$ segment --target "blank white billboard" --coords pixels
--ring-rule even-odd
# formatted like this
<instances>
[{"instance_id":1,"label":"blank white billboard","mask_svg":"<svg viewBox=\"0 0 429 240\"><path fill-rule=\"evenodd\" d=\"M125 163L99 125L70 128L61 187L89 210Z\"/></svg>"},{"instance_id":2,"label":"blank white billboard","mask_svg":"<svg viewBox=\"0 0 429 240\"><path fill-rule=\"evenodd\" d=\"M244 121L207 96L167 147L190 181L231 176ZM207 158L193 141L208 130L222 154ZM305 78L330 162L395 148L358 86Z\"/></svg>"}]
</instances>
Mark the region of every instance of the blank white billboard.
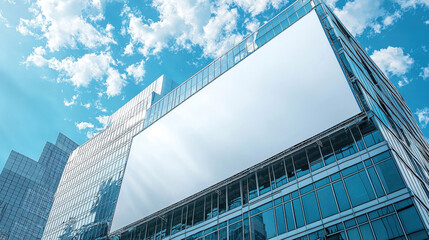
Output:
<instances>
[{"instance_id":1,"label":"blank white billboard","mask_svg":"<svg viewBox=\"0 0 429 240\"><path fill-rule=\"evenodd\" d=\"M142 132L134 137L111 228L112 232L169 206L246 169L361 112L319 21L315 12L313 11L214 81Z\"/></svg>"}]
</instances>

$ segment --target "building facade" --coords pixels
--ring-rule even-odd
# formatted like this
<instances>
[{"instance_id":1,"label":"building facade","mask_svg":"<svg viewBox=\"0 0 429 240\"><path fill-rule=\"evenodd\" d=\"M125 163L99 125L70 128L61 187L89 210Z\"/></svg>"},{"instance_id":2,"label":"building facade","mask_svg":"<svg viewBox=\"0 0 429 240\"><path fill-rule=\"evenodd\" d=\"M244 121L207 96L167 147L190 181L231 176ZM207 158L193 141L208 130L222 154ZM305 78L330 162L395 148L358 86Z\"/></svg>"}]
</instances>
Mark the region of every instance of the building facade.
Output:
<instances>
[{"instance_id":1,"label":"building facade","mask_svg":"<svg viewBox=\"0 0 429 240\"><path fill-rule=\"evenodd\" d=\"M70 152L74 150L78 145L67 137L60 133L55 144L47 142L38 161L35 161L15 151L11 152L3 169L0 175L0 239L5 239L9 240L16 239L41 239L42 235L53 201L53 197L68 159Z\"/></svg>"},{"instance_id":2,"label":"building facade","mask_svg":"<svg viewBox=\"0 0 429 240\"><path fill-rule=\"evenodd\" d=\"M429 227L429 146L405 102L396 89L327 6L318 0L299 0L292 3L271 20L232 49L177 87L171 84L161 90L155 82L111 117L111 126L73 152L60 183L44 234L42 239L223 239L427 239Z\"/></svg>"}]
</instances>

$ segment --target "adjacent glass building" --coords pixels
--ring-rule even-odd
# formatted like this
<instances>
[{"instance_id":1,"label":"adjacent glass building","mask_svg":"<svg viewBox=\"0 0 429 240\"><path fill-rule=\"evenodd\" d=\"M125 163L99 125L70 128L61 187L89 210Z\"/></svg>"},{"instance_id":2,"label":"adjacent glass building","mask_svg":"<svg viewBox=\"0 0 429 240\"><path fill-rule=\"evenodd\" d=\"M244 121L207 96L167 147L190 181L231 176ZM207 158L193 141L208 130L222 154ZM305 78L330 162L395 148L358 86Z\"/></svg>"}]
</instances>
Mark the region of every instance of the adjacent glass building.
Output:
<instances>
[{"instance_id":1,"label":"adjacent glass building","mask_svg":"<svg viewBox=\"0 0 429 240\"><path fill-rule=\"evenodd\" d=\"M0 175L0 239L14 240L33 239L41 239L42 235L54 198L53 198L69 155L78 145L67 137L60 133L58 136L55 144L47 142L38 161L35 161L15 151L11 152L3 169Z\"/></svg>"},{"instance_id":2,"label":"adjacent glass building","mask_svg":"<svg viewBox=\"0 0 429 240\"><path fill-rule=\"evenodd\" d=\"M42 239L184 239L188 240L285 239L428 239L429 221L429 191L428 172L429 146L400 94L326 5L318 0L299 0L291 4L258 30L215 61L178 86L163 76L111 116L111 124L102 132L73 152L66 167Z\"/></svg>"}]
</instances>

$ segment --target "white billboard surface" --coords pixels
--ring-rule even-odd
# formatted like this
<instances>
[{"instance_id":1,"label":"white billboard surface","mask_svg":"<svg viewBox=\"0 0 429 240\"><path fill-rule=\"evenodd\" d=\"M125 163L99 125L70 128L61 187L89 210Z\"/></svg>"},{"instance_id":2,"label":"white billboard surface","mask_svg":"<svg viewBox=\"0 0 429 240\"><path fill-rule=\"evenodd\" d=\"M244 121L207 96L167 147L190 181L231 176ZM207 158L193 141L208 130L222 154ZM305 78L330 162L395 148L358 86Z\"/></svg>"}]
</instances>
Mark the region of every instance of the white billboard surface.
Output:
<instances>
[{"instance_id":1,"label":"white billboard surface","mask_svg":"<svg viewBox=\"0 0 429 240\"><path fill-rule=\"evenodd\" d=\"M325 130L361 112L319 21L314 10L303 18L190 98L136 136L133 141L112 224L111 232L132 223L211 186Z\"/></svg>"}]
</instances>

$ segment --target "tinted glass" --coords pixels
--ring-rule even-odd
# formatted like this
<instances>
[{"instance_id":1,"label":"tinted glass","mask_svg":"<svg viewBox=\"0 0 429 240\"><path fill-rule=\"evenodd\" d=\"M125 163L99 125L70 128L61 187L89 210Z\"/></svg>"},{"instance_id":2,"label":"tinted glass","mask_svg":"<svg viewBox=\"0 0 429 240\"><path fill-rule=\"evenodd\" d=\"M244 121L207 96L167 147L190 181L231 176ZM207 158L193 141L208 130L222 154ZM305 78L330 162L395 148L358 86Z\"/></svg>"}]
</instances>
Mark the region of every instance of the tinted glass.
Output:
<instances>
[{"instance_id":1,"label":"tinted glass","mask_svg":"<svg viewBox=\"0 0 429 240\"><path fill-rule=\"evenodd\" d=\"M295 229L295 225L293 212L292 208L292 204L290 201L284 204L285 210L286 219L287 227L288 231L294 230Z\"/></svg>"},{"instance_id":2,"label":"tinted glass","mask_svg":"<svg viewBox=\"0 0 429 240\"><path fill-rule=\"evenodd\" d=\"M295 179L296 178L295 176L295 172L292 161L292 158L289 157L285 159L286 170L287 172L288 181L291 181Z\"/></svg>"},{"instance_id":3,"label":"tinted glass","mask_svg":"<svg viewBox=\"0 0 429 240\"><path fill-rule=\"evenodd\" d=\"M259 194L261 195L271 190L270 183L270 179L268 171L268 167L265 167L257 172L258 181L259 189Z\"/></svg>"},{"instance_id":4,"label":"tinted glass","mask_svg":"<svg viewBox=\"0 0 429 240\"><path fill-rule=\"evenodd\" d=\"M293 207L296 223L297 228L304 226L304 222L302 210L301 205L300 199L299 198L292 201L293 203Z\"/></svg>"},{"instance_id":5,"label":"tinted glass","mask_svg":"<svg viewBox=\"0 0 429 240\"><path fill-rule=\"evenodd\" d=\"M297 177L300 177L309 173L309 167L307 158L305 150L302 150L293 155L293 159Z\"/></svg>"},{"instance_id":6,"label":"tinted glass","mask_svg":"<svg viewBox=\"0 0 429 240\"><path fill-rule=\"evenodd\" d=\"M309 224L318 220L320 220L320 216L318 206L316 199L315 193L313 192L306 195L302 196L302 202L305 216L306 222L306 224Z\"/></svg>"},{"instance_id":7,"label":"tinted glass","mask_svg":"<svg viewBox=\"0 0 429 240\"><path fill-rule=\"evenodd\" d=\"M283 205L280 205L275 208L276 219L278 235L282 234L286 232L286 224L284 214L284 209Z\"/></svg>"},{"instance_id":8,"label":"tinted glass","mask_svg":"<svg viewBox=\"0 0 429 240\"><path fill-rule=\"evenodd\" d=\"M181 225L182 209L178 209L173 212L172 231L172 235L173 234L181 230Z\"/></svg>"},{"instance_id":9,"label":"tinted glass","mask_svg":"<svg viewBox=\"0 0 429 240\"><path fill-rule=\"evenodd\" d=\"M419 231L424 229L424 227L420 218L414 206L410 207L397 212L402 223L406 233L408 234Z\"/></svg>"},{"instance_id":10,"label":"tinted glass","mask_svg":"<svg viewBox=\"0 0 429 240\"><path fill-rule=\"evenodd\" d=\"M242 184L242 188L241 188L242 190L243 204L247 204L248 202L249 196L248 198L248 193L247 178L243 178L245 179L242 179L241 184Z\"/></svg>"},{"instance_id":11,"label":"tinted glass","mask_svg":"<svg viewBox=\"0 0 429 240\"><path fill-rule=\"evenodd\" d=\"M287 183L287 181L285 169L283 160L276 162L273 166L273 170L275 178L276 186L279 187L286 183Z\"/></svg>"},{"instance_id":12,"label":"tinted glass","mask_svg":"<svg viewBox=\"0 0 429 240\"><path fill-rule=\"evenodd\" d=\"M360 171L362 172L357 173L346 178L344 180L352 205L352 206L356 206L369 201L375 199L375 196L368 178L366 172L364 171Z\"/></svg>"},{"instance_id":13,"label":"tinted glass","mask_svg":"<svg viewBox=\"0 0 429 240\"><path fill-rule=\"evenodd\" d=\"M357 228L353 228L348 230L347 229L347 234L349 239L354 240L360 240L361 238L359 232Z\"/></svg>"},{"instance_id":14,"label":"tinted glass","mask_svg":"<svg viewBox=\"0 0 429 240\"><path fill-rule=\"evenodd\" d=\"M194 217L194 221L193 224L195 225L202 222L204 219L204 198L200 198L202 199L198 199L195 203Z\"/></svg>"},{"instance_id":15,"label":"tinted glass","mask_svg":"<svg viewBox=\"0 0 429 240\"><path fill-rule=\"evenodd\" d=\"M346 194L344 186L342 182L343 181L340 181L333 184L334 191L340 211L343 211L349 209L350 207L349 201Z\"/></svg>"},{"instance_id":16,"label":"tinted glass","mask_svg":"<svg viewBox=\"0 0 429 240\"><path fill-rule=\"evenodd\" d=\"M256 181L256 179L255 174L250 174L248 177L248 181L249 195L249 199L252 199L258 196Z\"/></svg>"},{"instance_id":17,"label":"tinted glass","mask_svg":"<svg viewBox=\"0 0 429 240\"><path fill-rule=\"evenodd\" d=\"M342 130L332 135L331 140L335 153L337 159L340 159L348 156L356 152L357 150L353 139L349 130L347 128L346 130Z\"/></svg>"},{"instance_id":18,"label":"tinted glass","mask_svg":"<svg viewBox=\"0 0 429 240\"><path fill-rule=\"evenodd\" d=\"M405 187L405 186L399 173L397 168L392 159L378 164L375 166L382 182L388 194L389 193L396 191Z\"/></svg>"},{"instance_id":19,"label":"tinted glass","mask_svg":"<svg viewBox=\"0 0 429 240\"><path fill-rule=\"evenodd\" d=\"M374 167L370 167L369 169L368 167L368 171L371 181L372 182L378 198L385 195L380 181L375 171Z\"/></svg>"},{"instance_id":20,"label":"tinted glass","mask_svg":"<svg viewBox=\"0 0 429 240\"><path fill-rule=\"evenodd\" d=\"M194 204L193 202L191 203L186 207L188 208L187 215L187 221L186 223L187 227L191 227L193 224L193 218L194 208Z\"/></svg>"},{"instance_id":21,"label":"tinted glass","mask_svg":"<svg viewBox=\"0 0 429 240\"><path fill-rule=\"evenodd\" d=\"M229 239L232 240L239 240L243 239L243 229L242 222L240 221L236 223L229 226Z\"/></svg>"},{"instance_id":22,"label":"tinted glass","mask_svg":"<svg viewBox=\"0 0 429 240\"><path fill-rule=\"evenodd\" d=\"M220 214L224 213L226 210L226 189L224 188L222 188L219 193L219 204L218 202L219 214Z\"/></svg>"},{"instance_id":23,"label":"tinted glass","mask_svg":"<svg viewBox=\"0 0 429 240\"><path fill-rule=\"evenodd\" d=\"M240 183L241 182L237 181L236 182L229 185L228 186L228 209L233 209L241 205L241 200L240 187Z\"/></svg>"},{"instance_id":24,"label":"tinted glass","mask_svg":"<svg viewBox=\"0 0 429 240\"><path fill-rule=\"evenodd\" d=\"M321 213L323 218L330 216L334 214L338 213L337 205L336 205L331 185L327 186L317 190L317 194L320 206Z\"/></svg>"},{"instance_id":25,"label":"tinted glass","mask_svg":"<svg viewBox=\"0 0 429 240\"><path fill-rule=\"evenodd\" d=\"M396 216L397 215L391 215L372 222L372 226L377 239L381 239L379 240L386 239L392 239L396 237L403 236L403 232L402 231L398 220Z\"/></svg>"},{"instance_id":26,"label":"tinted glass","mask_svg":"<svg viewBox=\"0 0 429 240\"><path fill-rule=\"evenodd\" d=\"M215 191L212 195L212 217L216 217L218 214L218 193L216 192Z\"/></svg>"},{"instance_id":27,"label":"tinted glass","mask_svg":"<svg viewBox=\"0 0 429 240\"><path fill-rule=\"evenodd\" d=\"M329 138L325 138L321 140L321 145L320 147L325 164L326 165L327 165L335 161L335 159L333 151Z\"/></svg>"},{"instance_id":28,"label":"tinted glass","mask_svg":"<svg viewBox=\"0 0 429 240\"><path fill-rule=\"evenodd\" d=\"M362 235L362 238L365 240L374 240L374 237L370 227L369 224L363 224L365 225L361 225L359 228Z\"/></svg>"},{"instance_id":29,"label":"tinted glass","mask_svg":"<svg viewBox=\"0 0 429 240\"><path fill-rule=\"evenodd\" d=\"M276 229L274 216L273 209L270 209L270 210L252 217L251 219L252 239L257 240L263 240L271 238L275 236L276 236Z\"/></svg>"},{"instance_id":30,"label":"tinted glass","mask_svg":"<svg viewBox=\"0 0 429 240\"><path fill-rule=\"evenodd\" d=\"M320 153L318 145L315 143L306 148L306 150L307 154L311 170L314 171L322 167L323 167L323 163L321 154Z\"/></svg>"}]
</instances>

